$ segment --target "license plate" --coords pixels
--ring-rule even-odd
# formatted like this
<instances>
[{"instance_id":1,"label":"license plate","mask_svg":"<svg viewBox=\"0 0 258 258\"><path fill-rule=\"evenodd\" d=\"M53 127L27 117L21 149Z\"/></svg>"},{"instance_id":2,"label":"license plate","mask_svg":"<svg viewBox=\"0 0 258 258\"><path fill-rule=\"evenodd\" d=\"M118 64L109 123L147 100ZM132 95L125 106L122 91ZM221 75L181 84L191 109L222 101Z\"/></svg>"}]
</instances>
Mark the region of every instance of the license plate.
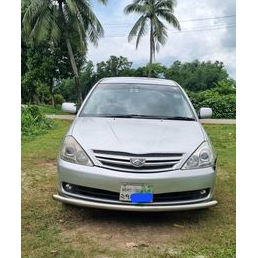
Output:
<instances>
[{"instance_id":1,"label":"license plate","mask_svg":"<svg viewBox=\"0 0 258 258\"><path fill-rule=\"evenodd\" d=\"M153 186L149 184L135 184L125 183L121 185L120 192L119 200L121 201L138 203L145 202L152 202L153 200Z\"/></svg>"}]
</instances>

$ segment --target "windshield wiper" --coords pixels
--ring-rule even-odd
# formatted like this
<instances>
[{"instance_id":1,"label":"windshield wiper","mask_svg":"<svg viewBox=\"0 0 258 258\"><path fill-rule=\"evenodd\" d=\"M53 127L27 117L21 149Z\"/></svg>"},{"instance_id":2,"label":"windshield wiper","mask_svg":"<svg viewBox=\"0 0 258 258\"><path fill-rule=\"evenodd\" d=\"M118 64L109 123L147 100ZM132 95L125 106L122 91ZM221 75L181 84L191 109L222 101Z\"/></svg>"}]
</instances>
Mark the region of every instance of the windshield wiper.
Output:
<instances>
[{"instance_id":1,"label":"windshield wiper","mask_svg":"<svg viewBox=\"0 0 258 258\"><path fill-rule=\"evenodd\" d=\"M146 115L132 114L106 114L104 115L99 115L102 117L120 118L146 118L155 119L158 117Z\"/></svg>"},{"instance_id":2,"label":"windshield wiper","mask_svg":"<svg viewBox=\"0 0 258 258\"><path fill-rule=\"evenodd\" d=\"M120 118L135 118L152 119L169 120L178 120L191 121L195 121L195 119L190 117L186 117L176 116L172 117L166 116L152 116L148 115L132 114L106 114L104 115L99 115L102 117Z\"/></svg>"},{"instance_id":3,"label":"windshield wiper","mask_svg":"<svg viewBox=\"0 0 258 258\"><path fill-rule=\"evenodd\" d=\"M179 116L175 116L173 117L164 117L161 119L174 120L178 120L191 121L195 121L195 119L191 117L185 117Z\"/></svg>"}]
</instances>

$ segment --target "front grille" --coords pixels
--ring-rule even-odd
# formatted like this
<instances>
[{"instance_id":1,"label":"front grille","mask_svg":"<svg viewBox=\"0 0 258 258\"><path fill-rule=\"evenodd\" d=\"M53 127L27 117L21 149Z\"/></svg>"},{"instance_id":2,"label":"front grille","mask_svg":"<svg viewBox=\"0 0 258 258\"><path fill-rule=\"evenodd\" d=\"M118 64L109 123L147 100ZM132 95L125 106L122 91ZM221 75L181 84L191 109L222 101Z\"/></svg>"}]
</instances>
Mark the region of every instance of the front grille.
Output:
<instances>
[{"instance_id":1,"label":"front grille","mask_svg":"<svg viewBox=\"0 0 258 258\"><path fill-rule=\"evenodd\" d=\"M139 154L135 154L123 152L106 151L94 150L93 152L96 158L100 163L102 167L119 171L130 172L161 172L171 170L181 159L183 155L182 153L157 153ZM134 166L131 161L136 159L142 161L144 160L144 164L141 166Z\"/></svg>"},{"instance_id":2,"label":"front grille","mask_svg":"<svg viewBox=\"0 0 258 258\"><path fill-rule=\"evenodd\" d=\"M174 192L158 194L154 194L153 199L153 203L173 202L188 201L192 201L205 198L209 195L210 189L208 188L206 189L194 190L192 191ZM119 193L105 190L87 187L72 184L68 184L72 187L68 189L64 186L68 183L63 183L63 188L64 188L66 192L82 196L87 198L87 197L103 199L109 201L119 201Z\"/></svg>"}]
</instances>

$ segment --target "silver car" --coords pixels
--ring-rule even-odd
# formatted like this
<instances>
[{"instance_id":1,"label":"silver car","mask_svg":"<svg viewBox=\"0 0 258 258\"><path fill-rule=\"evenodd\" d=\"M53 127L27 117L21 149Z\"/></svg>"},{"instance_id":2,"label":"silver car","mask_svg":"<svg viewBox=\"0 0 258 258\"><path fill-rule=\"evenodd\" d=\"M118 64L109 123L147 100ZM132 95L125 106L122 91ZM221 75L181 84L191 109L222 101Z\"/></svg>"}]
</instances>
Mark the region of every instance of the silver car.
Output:
<instances>
[{"instance_id":1,"label":"silver car","mask_svg":"<svg viewBox=\"0 0 258 258\"><path fill-rule=\"evenodd\" d=\"M217 201L213 200L214 185L216 174L216 155L208 136L200 123L199 118L211 117L212 111L209 107L201 108L198 116L184 90L173 80L125 77L103 78L94 86L85 99L63 141L58 160L58 194L52 195L55 200L74 205L98 208L131 211L173 211L205 208L217 205ZM63 110L72 113L76 113L76 106L72 103L63 103Z\"/></svg>"}]
</instances>

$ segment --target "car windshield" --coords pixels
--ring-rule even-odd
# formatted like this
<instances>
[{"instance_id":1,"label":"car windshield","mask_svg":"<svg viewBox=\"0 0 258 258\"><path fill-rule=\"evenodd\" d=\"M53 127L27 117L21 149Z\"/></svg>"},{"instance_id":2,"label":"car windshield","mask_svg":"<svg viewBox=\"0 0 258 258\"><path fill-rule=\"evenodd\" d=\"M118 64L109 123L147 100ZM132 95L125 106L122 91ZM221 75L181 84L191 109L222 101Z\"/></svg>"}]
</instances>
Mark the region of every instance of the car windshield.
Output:
<instances>
[{"instance_id":1,"label":"car windshield","mask_svg":"<svg viewBox=\"0 0 258 258\"><path fill-rule=\"evenodd\" d=\"M152 118L177 119L188 120L195 120L191 107L179 87L175 86L144 84L116 84L100 83L93 91L86 102L79 116L121 117Z\"/></svg>"}]
</instances>

